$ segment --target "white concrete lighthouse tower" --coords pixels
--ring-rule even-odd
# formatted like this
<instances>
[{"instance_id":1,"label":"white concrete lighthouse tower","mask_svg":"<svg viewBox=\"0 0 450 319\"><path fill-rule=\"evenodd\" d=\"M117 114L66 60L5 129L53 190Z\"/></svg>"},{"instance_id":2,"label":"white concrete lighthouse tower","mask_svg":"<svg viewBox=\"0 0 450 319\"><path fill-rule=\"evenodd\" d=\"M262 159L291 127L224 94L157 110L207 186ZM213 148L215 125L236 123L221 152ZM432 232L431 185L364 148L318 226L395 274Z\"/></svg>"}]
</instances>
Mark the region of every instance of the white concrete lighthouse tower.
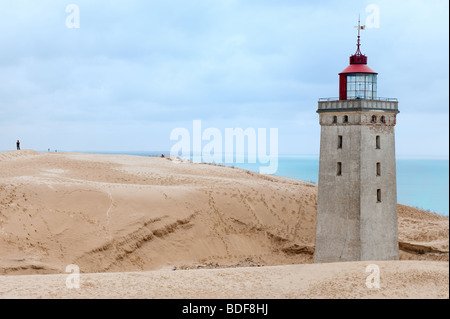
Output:
<instances>
[{"instance_id":1,"label":"white concrete lighthouse tower","mask_svg":"<svg viewBox=\"0 0 450 319\"><path fill-rule=\"evenodd\" d=\"M365 28L358 25L357 52L350 57L350 65L339 74L340 78L339 99L320 99L318 109L321 128L319 183L315 250L314 262L328 262L370 260L398 260L398 239L395 146L394 127L396 123L396 116L399 112L397 99L377 98L377 73L367 66L367 57L360 52L360 30Z\"/></svg>"}]
</instances>

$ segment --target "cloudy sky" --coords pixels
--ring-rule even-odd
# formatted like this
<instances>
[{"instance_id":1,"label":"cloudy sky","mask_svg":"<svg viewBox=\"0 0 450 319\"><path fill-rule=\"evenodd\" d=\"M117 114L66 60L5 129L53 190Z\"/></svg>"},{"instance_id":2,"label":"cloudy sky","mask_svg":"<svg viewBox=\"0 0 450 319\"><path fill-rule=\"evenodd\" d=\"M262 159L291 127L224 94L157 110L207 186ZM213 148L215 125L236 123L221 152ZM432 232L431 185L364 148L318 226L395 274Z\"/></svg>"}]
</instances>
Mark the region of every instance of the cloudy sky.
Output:
<instances>
[{"instance_id":1,"label":"cloudy sky","mask_svg":"<svg viewBox=\"0 0 450 319\"><path fill-rule=\"evenodd\" d=\"M449 0L361 1L240 0L129 0L125 1L59 0L0 0L0 150L15 149L15 140L20 139L23 147L38 150L56 149L70 151L110 151L169 150L174 143L170 138L171 131L179 126L192 130L193 120L201 120L203 128L215 127L223 131L228 127L279 128L279 153L314 155L319 153L320 128L316 111L319 97L338 97L338 73L348 65L348 57L355 52L356 32L354 28L360 13L363 24L373 12L365 12L368 5L375 4L379 9L379 27L369 28L362 33L362 50L369 58L368 65L378 73L378 97L398 97L400 112L396 128L397 156L402 157L413 156L448 157L449 63ZM66 6L76 4L80 11L80 28L68 28Z\"/></svg>"}]
</instances>

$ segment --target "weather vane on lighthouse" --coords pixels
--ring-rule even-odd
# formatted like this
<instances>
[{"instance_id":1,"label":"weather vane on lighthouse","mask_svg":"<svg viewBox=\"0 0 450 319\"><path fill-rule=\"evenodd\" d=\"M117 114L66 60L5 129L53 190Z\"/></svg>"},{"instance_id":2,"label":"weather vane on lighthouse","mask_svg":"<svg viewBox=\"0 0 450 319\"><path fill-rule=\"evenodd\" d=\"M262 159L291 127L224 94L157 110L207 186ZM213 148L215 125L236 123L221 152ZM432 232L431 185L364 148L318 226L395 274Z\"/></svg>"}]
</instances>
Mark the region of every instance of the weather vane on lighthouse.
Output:
<instances>
[{"instance_id":1,"label":"weather vane on lighthouse","mask_svg":"<svg viewBox=\"0 0 450 319\"><path fill-rule=\"evenodd\" d=\"M360 51L360 32L361 30L365 30L366 26L365 25L361 26L360 21L360 15L358 18L358 26L356 26L354 27L358 29L357 46L357 50L355 54L358 56L363 54Z\"/></svg>"}]
</instances>

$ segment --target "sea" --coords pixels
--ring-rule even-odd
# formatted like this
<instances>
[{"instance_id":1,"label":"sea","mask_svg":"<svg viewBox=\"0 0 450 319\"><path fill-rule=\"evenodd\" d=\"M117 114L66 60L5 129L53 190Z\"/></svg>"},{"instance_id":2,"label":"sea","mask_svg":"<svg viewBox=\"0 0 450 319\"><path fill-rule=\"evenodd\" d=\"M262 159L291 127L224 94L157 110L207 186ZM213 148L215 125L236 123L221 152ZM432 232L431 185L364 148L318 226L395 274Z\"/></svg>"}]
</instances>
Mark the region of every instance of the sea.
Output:
<instances>
[{"instance_id":1,"label":"sea","mask_svg":"<svg viewBox=\"0 0 450 319\"><path fill-rule=\"evenodd\" d=\"M449 215L449 160L419 159L397 159L396 163L397 181L397 203L418 208L448 217ZM300 156L280 156L278 162L278 169L275 175L277 175L318 184L319 162L319 158ZM233 166L253 171L258 172L260 165L256 164L242 163L244 164L234 163Z\"/></svg>"},{"instance_id":2,"label":"sea","mask_svg":"<svg viewBox=\"0 0 450 319\"><path fill-rule=\"evenodd\" d=\"M449 215L449 159L424 159L402 158L396 160L397 182L397 199L398 203L414 207L448 217ZM274 175L286 177L318 184L319 160L319 156L287 155L280 155L278 158L278 169ZM159 156L163 155L167 156L171 153L167 151L141 151L137 152L93 152L104 154L118 154L144 156ZM245 158L243 163L229 163L221 165L231 166L256 172L259 172L260 166L268 166L257 163L249 163Z\"/></svg>"}]
</instances>

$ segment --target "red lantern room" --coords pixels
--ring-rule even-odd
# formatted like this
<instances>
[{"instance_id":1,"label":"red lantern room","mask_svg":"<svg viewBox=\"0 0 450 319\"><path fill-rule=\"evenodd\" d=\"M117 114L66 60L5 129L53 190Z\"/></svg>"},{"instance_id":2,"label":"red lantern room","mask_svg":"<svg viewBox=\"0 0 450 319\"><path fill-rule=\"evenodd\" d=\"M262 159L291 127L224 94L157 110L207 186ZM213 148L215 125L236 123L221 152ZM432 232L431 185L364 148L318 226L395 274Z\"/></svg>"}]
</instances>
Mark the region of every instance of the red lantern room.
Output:
<instances>
[{"instance_id":1,"label":"red lantern room","mask_svg":"<svg viewBox=\"0 0 450 319\"><path fill-rule=\"evenodd\" d=\"M350 65L339 74L340 78L339 100L348 100L361 99L372 100L377 98L377 73L367 66L367 56L362 54L360 50L360 30L364 30L365 26L361 26L359 21L358 26L357 52L354 55L350 56Z\"/></svg>"}]
</instances>

